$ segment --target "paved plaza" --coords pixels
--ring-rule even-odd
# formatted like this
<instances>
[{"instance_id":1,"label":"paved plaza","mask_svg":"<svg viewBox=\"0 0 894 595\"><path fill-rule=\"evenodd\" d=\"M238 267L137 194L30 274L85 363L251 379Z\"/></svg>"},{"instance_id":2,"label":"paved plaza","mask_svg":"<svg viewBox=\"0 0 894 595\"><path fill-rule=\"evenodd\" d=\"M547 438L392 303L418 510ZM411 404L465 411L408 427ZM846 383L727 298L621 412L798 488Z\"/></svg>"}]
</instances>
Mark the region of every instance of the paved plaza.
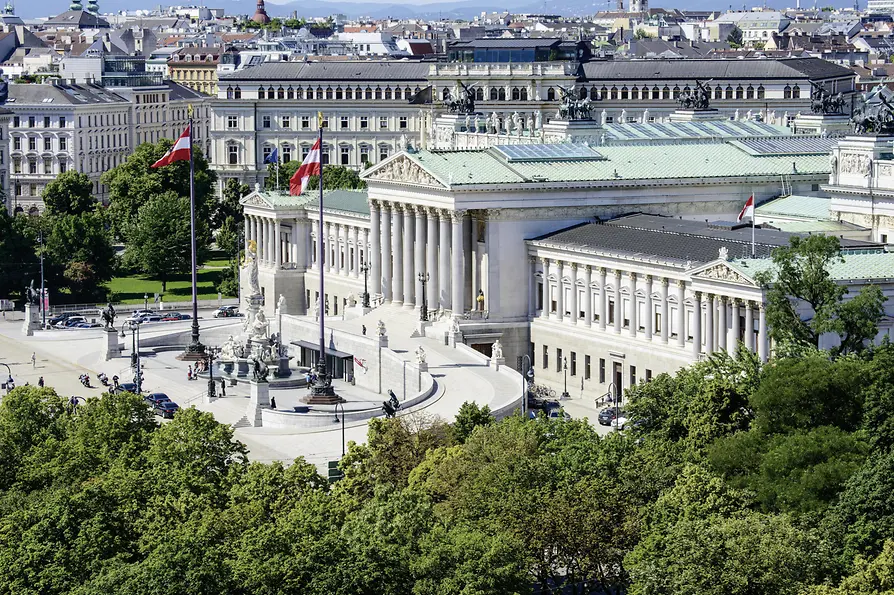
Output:
<instances>
[{"instance_id":1,"label":"paved plaza","mask_svg":"<svg viewBox=\"0 0 894 595\"><path fill-rule=\"evenodd\" d=\"M208 404L204 398L207 388L206 380L190 381L187 377L188 363L176 360L177 351L156 351L143 347L142 360L146 390L166 393L182 407L192 407L211 412L219 422L234 426L235 437L248 447L251 459L266 462L278 460L288 462L300 456L322 468L342 453L342 427L333 414L331 426L311 428L286 428L250 427L246 415L250 386L243 382L227 387L225 397ZM405 308L385 306L354 320L333 319L326 322L330 328L359 335L363 325L372 330L381 319L388 328L389 348L407 361L414 359L416 347L422 346L427 354L428 370L435 380L435 389L431 397L399 414L412 415L418 412L452 421L463 402L470 401L496 409L520 400L522 386L496 371L468 350L456 349L432 338L412 337L416 314ZM28 383L36 385L40 377L61 395L100 396L103 391L96 374L118 375L121 382L131 381L133 374L130 366L131 336L119 340L124 348L121 356L107 362L101 360L102 329L37 331L32 338L20 335L20 322L3 320L0 324L0 362L10 365L17 387ZM230 334L237 335L241 332L241 320L212 319L209 312L201 312L202 340L207 344L222 344ZM141 332L142 343L163 344L169 336L173 345L190 331L190 321L146 325ZM378 408L387 395L388 386L379 394L335 380L335 390L359 408ZM588 417L594 424L597 411L593 394L582 398L571 390L573 397L562 404L574 418ZM303 387L277 389L274 385L270 392L280 410L303 405L298 399L306 393ZM368 420L345 422L345 441L365 442ZM84 388L77 379L81 373L89 373L94 389ZM313 341L316 337L285 337L286 342L300 339ZM31 353L36 355L36 366L31 366ZM553 386L559 395L563 388ZM301 372L293 371L293 379Z\"/></svg>"}]
</instances>

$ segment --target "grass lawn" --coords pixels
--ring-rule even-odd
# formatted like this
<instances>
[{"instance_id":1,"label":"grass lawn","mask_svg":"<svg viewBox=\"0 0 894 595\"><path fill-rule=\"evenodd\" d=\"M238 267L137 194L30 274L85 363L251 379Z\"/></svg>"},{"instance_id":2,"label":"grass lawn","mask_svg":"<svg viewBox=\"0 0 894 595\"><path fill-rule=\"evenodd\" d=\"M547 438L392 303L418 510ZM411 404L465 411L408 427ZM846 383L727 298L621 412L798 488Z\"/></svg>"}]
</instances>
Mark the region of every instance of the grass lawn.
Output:
<instances>
[{"instance_id":1,"label":"grass lawn","mask_svg":"<svg viewBox=\"0 0 894 595\"><path fill-rule=\"evenodd\" d=\"M144 295L148 294L149 304L152 306L155 292L162 293L162 285L160 280L153 279L143 275L135 275L127 277L115 277L106 285L109 290L116 293L115 301L127 304L142 304L144 300ZM165 302L181 302L191 300L192 293L189 273L172 277L167 284L167 292L162 295ZM217 294L215 288L221 277L221 269L206 269L198 270L198 300L204 300L217 299Z\"/></svg>"},{"instance_id":2,"label":"grass lawn","mask_svg":"<svg viewBox=\"0 0 894 595\"><path fill-rule=\"evenodd\" d=\"M229 260L224 258L222 259L217 259L206 261L202 266L209 268L226 268L229 264Z\"/></svg>"}]
</instances>

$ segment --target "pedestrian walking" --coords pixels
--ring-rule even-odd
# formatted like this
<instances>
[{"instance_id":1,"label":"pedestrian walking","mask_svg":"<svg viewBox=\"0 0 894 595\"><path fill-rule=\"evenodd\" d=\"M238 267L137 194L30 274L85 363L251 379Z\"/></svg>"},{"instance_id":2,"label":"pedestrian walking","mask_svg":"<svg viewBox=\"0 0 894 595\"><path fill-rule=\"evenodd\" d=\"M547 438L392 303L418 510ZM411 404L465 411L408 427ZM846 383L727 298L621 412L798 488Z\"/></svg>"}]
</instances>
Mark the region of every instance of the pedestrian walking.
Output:
<instances>
[{"instance_id":1,"label":"pedestrian walking","mask_svg":"<svg viewBox=\"0 0 894 595\"><path fill-rule=\"evenodd\" d=\"M193 378L193 372L191 364L188 368L188 381L191 381Z\"/></svg>"},{"instance_id":2,"label":"pedestrian walking","mask_svg":"<svg viewBox=\"0 0 894 595\"><path fill-rule=\"evenodd\" d=\"M275 409L277 408L276 405L275 397L273 396L272 395L270 399L271 409Z\"/></svg>"},{"instance_id":3,"label":"pedestrian walking","mask_svg":"<svg viewBox=\"0 0 894 595\"><path fill-rule=\"evenodd\" d=\"M38 386L42 388L43 387L45 386L44 378L41 376L38 381Z\"/></svg>"},{"instance_id":4,"label":"pedestrian walking","mask_svg":"<svg viewBox=\"0 0 894 595\"><path fill-rule=\"evenodd\" d=\"M364 325L362 325L362 335L365 336L367 332L366 326Z\"/></svg>"},{"instance_id":5,"label":"pedestrian walking","mask_svg":"<svg viewBox=\"0 0 894 595\"><path fill-rule=\"evenodd\" d=\"M32 368L36 368L36 352L32 352L31 357Z\"/></svg>"},{"instance_id":6,"label":"pedestrian walking","mask_svg":"<svg viewBox=\"0 0 894 595\"><path fill-rule=\"evenodd\" d=\"M222 378L220 381L221 385L221 396L224 397L226 396L226 390L225 388L226 384L226 380Z\"/></svg>"}]
</instances>

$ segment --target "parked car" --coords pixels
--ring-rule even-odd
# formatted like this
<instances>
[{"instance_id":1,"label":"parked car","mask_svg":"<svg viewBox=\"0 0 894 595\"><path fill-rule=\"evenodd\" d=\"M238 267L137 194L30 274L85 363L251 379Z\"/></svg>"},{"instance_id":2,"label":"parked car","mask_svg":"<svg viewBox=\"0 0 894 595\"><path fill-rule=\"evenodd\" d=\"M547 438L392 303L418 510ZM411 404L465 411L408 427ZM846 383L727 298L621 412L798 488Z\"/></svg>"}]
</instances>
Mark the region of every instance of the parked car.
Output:
<instances>
[{"instance_id":1,"label":"parked car","mask_svg":"<svg viewBox=\"0 0 894 595\"><path fill-rule=\"evenodd\" d=\"M117 388L113 388L109 391L114 394L125 392L130 392L135 394L139 394L135 383L129 382L127 383L120 383Z\"/></svg>"},{"instance_id":2,"label":"parked car","mask_svg":"<svg viewBox=\"0 0 894 595\"><path fill-rule=\"evenodd\" d=\"M163 393L151 393L145 396L144 395L144 400L154 408L159 403L172 400L165 394Z\"/></svg>"},{"instance_id":3,"label":"parked car","mask_svg":"<svg viewBox=\"0 0 894 595\"><path fill-rule=\"evenodd\" d=\"M75 326L75 325L88 322L86 318L82 316L73 315L58 323L53 326L56 328L70 328Z\"/></svg>"},{"instance_id":4,"label":"parked car","mask_svg":"<svg viewBox=\"0 0 894 595\"><path fill-rule=\"evenodd\" d=\"M97 328L101 328L104 324L97 322L83 322L75 325L74 324L74 328L84 329Z\"/></svg>"},{"instance_id":5,"label":"parked car","mask_svg":"<svg viewBox=\"0 0 894 595\"><path fill-rule=\"evenodd\" d=\"M547 410L547 417L551 419L555 419L570 420L572 416L566 412L561 408L554 408Z\"/></svg>"},{"instance_id":6,"label":"parked car","mask_svg":"<svg viewBox=\"0 0 894 595\"><path fill-rule=\"evenodd\" d=\"M65 312L52 317L47 321L50 326L55 327L55 326L71 317L78 316L80 315L75 312Z\"/></svg>"},{"instance_id":7,"label":"parked car","mask_svg":"<svg viewBox=\"0 0 894 595\"><path fill-rule=\"evenodd\" d=\"M610 406L601 410L597 416L597 420L600 425L607 426L612 425L612 422L615 420L616 416L621 417L626 416L623 408L616 409L614 406Z\"/></svg>"},{"instance_id":8,"label":"parked car","mask_svg":"<svg viewBox=\"0 0 894 595\"><path fill-rule=\"evenodd\" d=\"M183 314L178 312L170 312L162 315L161 321L169 321L190 320L191 316L187 314Z\"/></svg>"},{"instance_id":9,"label":"parked car","mask_svg":"<svg viewBox=\"0 0 894 595\"><path fill-rule=\"evenodd\" d=\"M131 319L138 319L146 315L156 314L156 312L152 310L148 309L140 309L134 310L131 314Z\"/></svg>"},{"instance_id":10,"label":"parked car","mask_svg":"<svg viewBox=\"0 0 894 595\"><path fill-rule=\"evenodd\" d=\"M145 314L137 319L141 324L144 323L159 322L162 320L162 316L155 314Z\"/></svg>"},{"instance_id":11,"label":"parked car","mask_svg":"<svg viewBox=\"0 0 894 595\"><path fill-rule=\"evenodd\" d=\"M617 419L613 420L611 424L614 430L621 431L626 429L628 424L628 419L622 415L622 416L618 417Z\"/></svg>"},{"instance_id":12,"label":"parked car","mask_svg":"<svg viewBox=\"0 0 894 595\"><path fill-rule=\"evenodd\" d=\"M232 317L237 317L242 315L238 310L238 306L221 306L214 312L213 317L217 318Z\"/></svg>"},{"instance_id":13,"label":"parked car","mask_svg":"<svg viewBox=\"0 0 894 595\"><path fill-rule=\"evenodd\" d=\"M159 415L163 418L173 418L174 415L179 408L177 404L169 400L167 401L161 401L155 404L153 408L155 414Z\"/></svg>"}]
</instances>

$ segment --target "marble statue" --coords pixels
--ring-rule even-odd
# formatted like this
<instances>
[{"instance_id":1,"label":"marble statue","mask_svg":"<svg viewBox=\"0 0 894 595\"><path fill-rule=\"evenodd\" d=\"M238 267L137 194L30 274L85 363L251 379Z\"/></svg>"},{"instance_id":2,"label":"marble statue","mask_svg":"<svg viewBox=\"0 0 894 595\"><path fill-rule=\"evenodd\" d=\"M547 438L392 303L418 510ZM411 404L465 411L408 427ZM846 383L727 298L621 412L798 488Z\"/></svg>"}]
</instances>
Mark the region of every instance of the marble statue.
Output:
<instances>
[{"instance_id":1,"label":"marble statue","mask_svg":"<svg viewBox=\"0 0 894 595\"><path fill-rule=\"evenodd\" d=\"M740 114L738 109L736 109L734 113L734 118L732 118L736 121L739 121L740 117Z\"/></svg>"},{"instance_id":2,"label":"marble statue","mask_svg":"<svg viewBox=\"0 0 894 595\"><path fill-rule=\"evenodd\" d=\"M286 314L285 298L283 294L280 294L277 302L276 309L279 314Z\"/></svg>"},{"instance_id":3,"label":"marble statue","mask_svg":"<svg viewBox=\"0 0 894 595\"><path fill-rule=\"evenodd\" d=\"M622 109L619 121L618 124L623 124L627 123L627 114L626 109Z\"/></svg>"},{"instance_id":4,"label":"marble statue","mask_svg":"<svg viewBox=\"0 0 894 595\"><path fill-rule=\"evenodd\" d=\"M511 117L512 121L512 128L516 135L520 135L522 127L521 121L521 117L518 112L514 112Z\"/></svg>"},{"instance_id":5,"label":"marble statue","mask_svg":"<svg viewBox=\"0 0 894 595\"><path fill-rule=\"evenodd\" d=\"M267 320L263 310L259 310L251 326L250 336L253 338L266 338L269 327L269 321Z\"/></svg>"},{"instance_id":6,"label":"marble statue","mask_svg":"<svg viewBox=\"0 0 894 595\"><path fill-rule=\"evenodd\" d=\"M245 258L245 266L248 270L249 286L251 296L260 295L261 291L259 283L258 270L258 263L257 244L255 240L249 240Z\"/></svg>"},{"instance_id":7,"label":"marble statue","mask_svg":"<svg viewBox=\"0 0 894 595\"><path fill-rule=\"evenodd\" d=\"M319 297L317 297L317 298L312 309L312 312L313 318L319 318L320 312L321 303Z\"/></svg>"},{"instance_id":8,"label":"marble statue","mask_svg":"<svg viewBox=\"0 0 894 595\"><path fill-rule=\"evenodd\" d=\"M501 343L499 340L495 340L492 347L492 355L493 359L503 359L503 351Z\"/></svg>"},{"instance_id":9,"label":"marble statue","mask_svg":"<svg viewBox=\"0 0 894 595\"><path fill-rule=\"evenodd\" d=\"M348 295L347 300L347 305L352 308L356 306L357 302L357 300L354 294L353 293Z\"/></svg>"},{"instance_id":10,"label":"marble statue","mask_svg":"<svg viewBox=\"0 0 894 595\"><path fill-rule=\"evenodd\" d=\"M647 124L649 122L648 117L649 119L649 110L645 109L643 112L642 118L642 122L643 124Z\"/></svg>"},{"instance_id":11,"label":"marble statue","mask_svg":"<svg viewBox=\"0 0 894 595\"><path fill-rule=\"evenodd\" d=\"M451 318L450 325L450 333L455 334L460 332L459 317L455 315Z\"/></svg>"},{"instance_id":12,"label":"marble statue","mask_svg":"<svg viewBox=\"0 0 894 595\"><path fill-rule=\"evenodd\" d=\"M604 126L607 124L607 113L605 109L603 109L601 113L601 125Z\"/></svg>"},{"instance_id":13,"label":"marble statue","mask_svg":"<svg viewBox=\"0 0 894 595\"><path fill-rule=\"evenodd\" d=\"M227 361L232 361L235 357L235 350L236 344L233 335L229 335L227 340L221 347L220 355L220 359Z\"/></svg>"},{"instance_id":14,"label":"marble statue","mask_svg":"<svg viewBox=\"0 0 894 595\"><path fill-rule=\"evenodd\" d=\"M382 320L378 320L377 325L377 336L381 337L385 337L386 335L386 329L385 324Z\"/></svg>"},{"instance_id":15,"label":"marble statue","mask_svg":"<svg viewBox=\"0 0 894 595\"><path fill-rule=\"evenodd\" d=\"M474 120L474 132L477 132L476 133L480 131L480 116L476 113Z\"/></svg>"},{"instance_id":16,"label":"marble statue","mask_svg":"<svg viewBox=\"0 0 894 595\"><path fill-rule=\"evenodd\" d=\"M532 131L534 127L534 119L532 115L528 114L526 121L526 126L527 130Z\"/></svg>"},{"instance_id":17,"label":"marble statue","mask_svg":"<svg viewBox=\"0 0 894 595\"><path fill-rule=\"evenodd\" d=\"M729 252L727 246L723 246L719 248L718 253L718 257L720 260L727 261L729 260Z\"/></svg>"},{"instance_id":18,"label":"marble statue","mask_svg":"<svg viewBox=\"0 0 894 595\"><path fill-rule=\"evenodd\" d=\"M421 345L415 349L416 360L417 364L426 364L426 353Z\"/></svg>"},{"instance_id":19,"label":"marble statue","mask_svg":"<svg viewBox=\"0 0 894 595\"><path fill-rule=\"evenodd\" d=\"M498 134L500 133L499 122L499 117L496 112L492 112L490 120L491 126L493 133Z\"/></svg>"},{"instance_id":20,"label":"marble statue","mask_svg":"<svg viewBox=\"0 0 894 595\"><path fill-rule=\"evenodd\" d=\"M535 126L537 129L541 129L543 124L542 119L542 113L538 110L535 114Z\"/></svg>"},{"instance_id":21,"label":"marble statue","mask_svg":"<svg viewBox=\"0 0 894 595\"><path fill-rule=\"evenodd\" d=\"M466 131L470 130L472 120L470 115L466 114L464 121L464 126Z\"/></svg>"},{"instance_id":22,"label":"marble statue","mask_svg":"<svg viewBox=\"0 0 894 595\"><path fill-rule=\"evenodd\" d=\"M748 110L746 113L746 120L751 121L753 118L752 110Z\"/></svg>"}]
</instances>

